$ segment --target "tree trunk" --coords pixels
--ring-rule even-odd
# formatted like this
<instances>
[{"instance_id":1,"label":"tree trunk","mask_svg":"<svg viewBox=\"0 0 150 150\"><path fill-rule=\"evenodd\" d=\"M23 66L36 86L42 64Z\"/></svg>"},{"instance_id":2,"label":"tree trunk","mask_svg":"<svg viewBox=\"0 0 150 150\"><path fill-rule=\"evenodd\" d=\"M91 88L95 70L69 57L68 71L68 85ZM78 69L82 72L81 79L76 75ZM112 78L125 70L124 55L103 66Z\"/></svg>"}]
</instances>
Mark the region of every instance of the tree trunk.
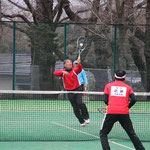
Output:
<instances>
[{"instance_id":1,"label":"tree trunk","mask_svg":"<svg viewBox=\"0 0 150 150\"><path fill-rule=\"evenodd\" d=\"M127 52L125 48L125 45L124 45L127 33L128 27L124 24L127 24L129 20L130 24L134 19L133 17L134 15L133 8L134 4L134 0L125 0L127 1L116 0L116 5L117 15L118 19L117 17L117 23L121 25L118 25L118 29L119 31L118 36L119 34L118 39L117 60L117 69L123 68L123 63L122 65L123 61L122 63L124 57L123 55L125 54L122 54ZM129 62L124 62L127 63Z\"/></svg>"},{"instance_id":2,"label":"tree trunk","mask_svg":"<svg viewBox=\"0 0 150 150\"><path fill-rule=\"evenodd\" d=\"M35 26L31 27L30 30L31 31L29 37L30 35L31 43L31 53L32 63L33 67L35 65L39 67L39 82L40 90L60 90L60 87L57 81L54 77L53 72L55 68L55 61L56 63L55 56L55 51L57 51L57 45L54 40L55 37L57 36L54 30L56 29L53 24L39 23L42 22L46 22L53 23L53 0L36 0L36 3L35 14L37 22L40 22Z\"/></svg>"},{"instance_id":3,"label":"tree trunk","mask_svg":"<svg viewBox=\"0 0 150 150\"><path fill-rule=\"evenodd\" d=\"M117 62L116 69L121 69L122 68L123 54L125 50L124 47L125 37L126 39L127 27L126 29L125 25L118 25L119 35L118 33L119 37L118 35L118 41L117 46L118 44L117 51L117 60L116 64Z\"/></svg>"},{"instance_id":4,"label":"tree trunk","mask_svg":"<svg viewBox=\"0 0 150 150\"><path fill-rule=\"evenodd\" d=\"M1 45L2 33L2 24L0 23L0 43ZM2 17L2 13L1 0L0 1L0 20L1 22Z\"/></svg>"},{"instance_id":5,"label":"tree trunk","mask_svg":"<svg viewBox=\"0 0 150 150\"><path fill-rule=\"evenodd\" d=\"M149 85L150 81L150 40L149 42L150 36L150 25L148 25L146 26L145 37L145 42L144 53L146 61L147 75L147 90L149 93L150 89L150 83Z\"/></svg>"},{"instance_id":6,"label":"tree trunk","mask_svg":"<svg viewBox=\"0 0 150 150\"><path fill-rule=\"evenodd\" d=\"M32 31L28 32L31 40L31 51L32 65L34 66L38 66L39 68L39 80L40 90L60 90L60 88L57 81L56 81L54 77L53 72L55 68L55 61L56 63L55 57L55 53L54 53L57 48L57 43L54 42L54 38L56 37L56 32L55 34L52 30L51 32L51 28L49 24L39 24L39 26L33 26L30 30Z\"/></svg>"},{"instance_id":7,"label":"tree trunk","mask_svg":"<svg viewBox=\"0 0 150 150\"><path fill-rule=\"evenodd\" d=\"M131 47L132 56L135 64L137 67L141 76L141 78L142 84L146 92L147 87L147 83L146 70L146 64L144 60L143 61L143 57L141 53L140 54L140 49L136 43L135 42L134 38L130 37L129 39L129 43Z\"/></svg>"},{"instance_id":8,"label":"tree trunk","mask_svg":"<svg viewBox=\"0 0 150 150\"><path fill-rule=\"evenodd\" d=\"M1 22L2 14L2 6L1 8L2 4L1 6L1 0L0 1L0 20Z\"/></svg>"},{"instance_id":9,"label":"tree trunk","mask_svg":"<svg viewBox=\"0 0 150 150\"><path fill-rule=\"evenodd\" d=\"M147 26L146 24L145 38L145 42L144 53L146 61L147 73L147 84L148 82L147 87L147 91L150 91L150 39L149 41L150 37L150 0L147 0L146 15L146 22Z\"/></svg>"}]
</instances>

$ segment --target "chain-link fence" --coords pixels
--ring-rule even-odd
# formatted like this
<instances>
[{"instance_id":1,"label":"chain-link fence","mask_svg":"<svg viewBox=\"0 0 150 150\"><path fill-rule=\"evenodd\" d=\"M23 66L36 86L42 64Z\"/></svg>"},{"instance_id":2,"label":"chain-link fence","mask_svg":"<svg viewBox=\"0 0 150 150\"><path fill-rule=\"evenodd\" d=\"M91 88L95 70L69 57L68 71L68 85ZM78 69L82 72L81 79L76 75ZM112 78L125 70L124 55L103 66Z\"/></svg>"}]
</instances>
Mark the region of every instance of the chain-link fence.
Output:
<instances>
[{"instance_id":1,"label":"chain-link fence","mask_svg":"<svg viewBox=\"0 0 150 150\"><path fill-rule=\"evenodd\" d=\"M88 80L88 91L103 91L105 84L114 80L114 72L118 69L123 69L127 71L127 78L126 82L131 85L132 85L135 91L147 91L149 81L148 78L150 74L148 68L149 64L146 58L149 56L148 49L145 43L147 39L142 37L146 29L146 26L140 25L111 25L79 24L68 23L56 24L40 23L36 24L32 23L16 22L0 22L0 68L0 88L5 90L9 89L30 90L63 90L62 80L53 76L53 71L56 69L63 69L63 61L68 58L74 61L78 57L77 42L78 37L83 36L87 38L88 43L86 48L81 55L82 64L86 72Z\"/></svg>"}]
</instances>

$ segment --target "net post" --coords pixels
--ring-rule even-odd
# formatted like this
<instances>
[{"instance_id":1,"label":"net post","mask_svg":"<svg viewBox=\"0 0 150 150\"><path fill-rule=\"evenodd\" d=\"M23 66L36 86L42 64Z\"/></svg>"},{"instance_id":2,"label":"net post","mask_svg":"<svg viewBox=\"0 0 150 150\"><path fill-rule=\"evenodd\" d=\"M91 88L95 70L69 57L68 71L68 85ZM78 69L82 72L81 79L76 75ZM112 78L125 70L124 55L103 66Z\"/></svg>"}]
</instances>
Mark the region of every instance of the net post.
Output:
<instances>
[{"instance_id":1,"label":"net post","mask_svg":"<svg viewBox=\"0 0 150 150\"><path fill-rule=\"evenodd\" d=\"M15 90L16 78L16 23L14 20L13 25L13 76L12 89Z\"/></svg>"}]
</instances>

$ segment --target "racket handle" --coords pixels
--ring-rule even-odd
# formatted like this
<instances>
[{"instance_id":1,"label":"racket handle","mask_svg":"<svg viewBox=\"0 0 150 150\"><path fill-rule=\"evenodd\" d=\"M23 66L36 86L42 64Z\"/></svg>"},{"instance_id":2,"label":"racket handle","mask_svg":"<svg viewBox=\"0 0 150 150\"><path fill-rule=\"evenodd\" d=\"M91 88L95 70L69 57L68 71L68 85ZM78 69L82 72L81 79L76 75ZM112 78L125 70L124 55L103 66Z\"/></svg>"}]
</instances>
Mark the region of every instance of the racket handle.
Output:
<instances>
[{"instance_id":1,"label":"racket handle","mask_svg":"<svg viewBox=\"0 0 150 150\"><path fill-rule=\"evenodd\" d=\"M80 55L79 54L78 59L80 59Z\"/></svg>"},{"instance_id":2,"label":"racket handle","mask_svg":"<svg viewBox=\"0 0 150 150\"><path fill-rule=\"evenodd\" d=\"M85 91L87 91L87 85L85 85L84 88Z\"/></svg>"}]
</instances>

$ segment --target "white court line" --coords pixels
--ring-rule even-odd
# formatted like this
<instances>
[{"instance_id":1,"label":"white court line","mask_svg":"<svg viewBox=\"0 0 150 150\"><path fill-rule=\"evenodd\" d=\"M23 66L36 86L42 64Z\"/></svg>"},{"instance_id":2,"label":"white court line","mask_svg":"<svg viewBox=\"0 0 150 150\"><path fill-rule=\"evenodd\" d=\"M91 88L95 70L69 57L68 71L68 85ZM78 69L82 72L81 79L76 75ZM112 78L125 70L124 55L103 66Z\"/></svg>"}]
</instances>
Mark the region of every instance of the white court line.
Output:
<instances>
[{"instance_id":1,"label":"white court line","mask_svg":"<svg viewBox=\"0 0 150 150\"><path fill-rule=\"evenodd\" d=\"M86 132L75 129L62 124L55 122L50 122L52 123L62 127L64 127L68 129L82 133L96 138L99 139L101 138L97 136ZM129 147L122 144L120 144L116 142L109 140L109 142L122 147L132 150L136 150L134 149Z\"/></svg>"}]
</instances>

